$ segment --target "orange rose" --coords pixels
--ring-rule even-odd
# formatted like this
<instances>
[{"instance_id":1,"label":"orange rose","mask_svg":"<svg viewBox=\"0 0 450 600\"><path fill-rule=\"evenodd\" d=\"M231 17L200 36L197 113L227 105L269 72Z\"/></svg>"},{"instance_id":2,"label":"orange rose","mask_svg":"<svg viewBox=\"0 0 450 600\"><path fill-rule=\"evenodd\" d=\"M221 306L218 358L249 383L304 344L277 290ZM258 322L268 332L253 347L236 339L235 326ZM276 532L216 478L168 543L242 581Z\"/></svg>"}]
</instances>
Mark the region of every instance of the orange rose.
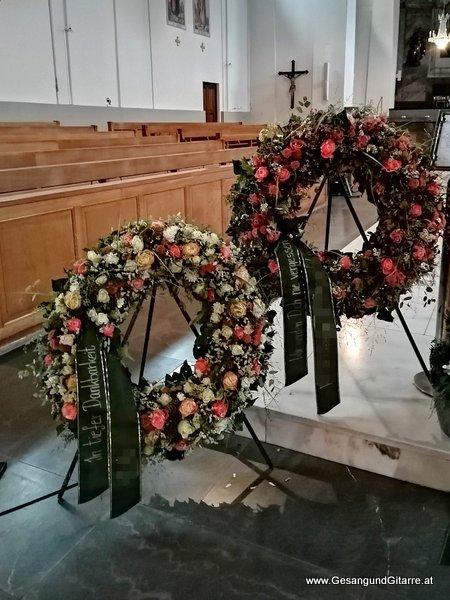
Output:
<instances>
[{"instance_id":1,"label":"orange rose","mask_svg":"<svg viewBox=\"0 0 450 600\"><path fill-rule=\"evenodd\" d=\"M224 375L222 380L223 386L225 390L233 391L237 389L239 381L239 377L232 371L227 371Z\"/></svg>"},{"instance_id":2,"label":"orange rose","mask_svg":"<svg viewBox=\"0 0 450 600\"><path fill-rule=\"evenodd\" d=\"M184 258L191 258L197 256L200 252L200 246L195 242L188 242L182 246L182 253Z\"/></svg>"},{"instance_id":3,"label":"orange rose","mask_svg":"<svg viewBox=\"0 0 450 600\"><path fill-rule=\"evenodd\" d=\"M143 270L151 268L155 260L155 256L153 252L149 250L144 250L139 252L136 258L136 264L139 269Z\"/></svg>"},{"instance_id":4,"label":"orange rose","mask_svg":"<svg viewBox=\"0 0 450 600\"><path fill-rule=\"evenodd\" d=\"M185 418L197 412L198 408L197 403L191 398L185 398L180 404L178 408L180 413L181 414L183 418Z\"/></svg>"}]
</instances>

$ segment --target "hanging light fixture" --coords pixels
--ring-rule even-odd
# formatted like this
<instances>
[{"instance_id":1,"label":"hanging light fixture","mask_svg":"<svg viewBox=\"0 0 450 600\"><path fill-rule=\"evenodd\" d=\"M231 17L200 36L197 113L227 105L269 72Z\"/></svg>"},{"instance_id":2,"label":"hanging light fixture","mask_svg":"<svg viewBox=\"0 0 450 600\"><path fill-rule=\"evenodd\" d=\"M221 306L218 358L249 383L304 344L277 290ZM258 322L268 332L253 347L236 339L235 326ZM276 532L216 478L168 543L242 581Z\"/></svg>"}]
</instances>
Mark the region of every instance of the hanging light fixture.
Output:
<instances>
[{"instance_id":1,"label":"hanging light fixture","mask_svg":"<svg viewBox=\"0 0 450 600\"><path fill-rule=\"evenodd\" d=\"M441 50L445 49L450 41L450 37L447 32L447 22L449 19L449 14L445 12L445 3L444 1L442 13L438 15L439 24L438 33L436 34L434 30L430 32L428 40L430 42L432 42Z\"/></svg>"}]
</instances>

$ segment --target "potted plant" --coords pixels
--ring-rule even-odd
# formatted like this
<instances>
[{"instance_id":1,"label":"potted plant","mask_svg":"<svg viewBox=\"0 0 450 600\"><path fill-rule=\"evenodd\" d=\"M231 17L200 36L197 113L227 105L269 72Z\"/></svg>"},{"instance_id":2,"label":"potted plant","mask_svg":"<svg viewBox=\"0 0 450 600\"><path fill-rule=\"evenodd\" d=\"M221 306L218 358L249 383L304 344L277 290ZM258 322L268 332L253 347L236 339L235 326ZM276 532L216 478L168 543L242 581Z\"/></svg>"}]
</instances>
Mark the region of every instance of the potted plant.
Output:
<instances>
[{"instance_id":1,"label":"potted plant","mask_svg":"<svg viewBox=\"0 0 450 600\"><path fill-rule=\"evenodd\" d=\"M434 340L431 347L430 362L431 369L430 373L433 392L434 402L440 425L443 432L450 437L450 337L446 337L439 341Z\"/></svg>"}]
</instances>

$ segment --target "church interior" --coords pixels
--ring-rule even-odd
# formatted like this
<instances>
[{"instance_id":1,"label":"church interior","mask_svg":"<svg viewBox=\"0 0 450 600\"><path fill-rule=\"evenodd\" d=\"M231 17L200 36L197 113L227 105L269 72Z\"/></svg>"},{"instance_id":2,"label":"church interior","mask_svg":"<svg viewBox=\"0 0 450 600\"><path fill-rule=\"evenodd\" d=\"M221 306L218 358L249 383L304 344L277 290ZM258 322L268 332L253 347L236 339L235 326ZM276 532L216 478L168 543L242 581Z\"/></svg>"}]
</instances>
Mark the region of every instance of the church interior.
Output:
<instances>
[{"instance_id":1,"label":"church interior","mask_svg":"<svg viewBox=\"0 0 450 600\"><path fill-rule=\"evenodd\" d=\"M200 378L201 361L195 327L203 317L206 332L220 319L217 291L189 294L183 287L181 269L172 271L166 291L159 280L145 297L142 291L154 261L163 263L163 251L194 266L203 243L246 246L246 236L232 233L240 221L230 199L244 197L250 170L253 190L264 189L277 204L285 184L280 163L300 173L304 143L279 150L270 167L279 174L275 192L264 184L263 148L276 142L276 126L318 114L316 132L331 113L351 128L360 107L371 107L362 120L395 130L411 156L431 156L427 192L440 214L450 214L445 204L450 163L450 131L446 135L445 115L450 113L450 22L442 0L23 0L0 0L0 600L218 600L222 598L241 600L414 600L447 598L450 590L450 426L437 411L430 382L430 349L437 342L450 342L449 228L429 238L440 247L432 270L383 317L366 300L364 317L341 313L332 323L338 359L339 396L332 409L319 410L319 370L328 359L328 346L317 342L319 294L308 296L302 353L309 374L287 381L288 295L271 300L273 348L260 343L256 374L267 359L270 386L253 387L235 430L219 434L217 443L199 435L193 452L184 452L195 432L192 399L178 393L181 415L178 440L162 461L146 457L137 476L139 500L114 514L113 480L119 489L127 475L112 460L114 417L108 403L106 486L82 503L83 451L80 422L76 440L57 434L81 420L82 397L80 349L71 346L82 322L72 317L58 343L36 306L52 297L56 308L48 323L80 308L77 286L58 295L63 277L80 285L91 266L98 286L102 251L112 273L119 268L112 258L119 242L125 244L124 271L136 269L128 287L138 309L117 327L93 313L108 352L118 338L128 342L117 352L130 375L135 397L144 377L166 396L184 372ZM317 253L338 255L341 265L363 251L383 220L373 189L395 179L401 162L371 161L368 137L360 156L380 175L367 186L358 185L359 162L348 177L312 174L297 214L305 244ZM38 397L32 362L45 326L45 341L61 356L76 356L61 367L67 389L62 410ZM162 401L147 429L140 411L142 446L165 442L161 431L170 411ZM230 269L237 282L234 297L248 293L243 312L257 311L251 274L240 264ZM242 371L240 388L224 378L208 426L215 427L229 408L225 400L244 388ZM420 159L411 158L402 173L419 183ZM109 284L97 297L98 305L126 292ZM181 247L168 235L185 227L195 236ZM333 129L327 147L320 150L327 161L341 141ZM409 234L397 223L389 223L393 243ZM200 270L206 281L214 281L217 260ZM39 357L50 371L59 362L54 352ZM405 188L392 183L392 207ZM144 250L149 228L159 246ZM366 283L361 273L352 289L355 296ZM105 396L113 395L113 380L104 382ZM421 216L415 203L405 220ZM47 399L58 387L49 376ZM440 181L440 197L434 199L433 181ZM239 364L242 343L231 346ZM107 374L104 350L98 360ZM334 282L328 293L339 300ZM426 256L416 241L415 255ZM202 315L209 301L212 317ZM151 255L150 267L138 264ZM302 137L302 124L291 135ZM450 378L450 364L440 370ZM66 379L75 378L75 393ZM67 303L59 310L57 296Z\"/></svg>"}]
</instances>

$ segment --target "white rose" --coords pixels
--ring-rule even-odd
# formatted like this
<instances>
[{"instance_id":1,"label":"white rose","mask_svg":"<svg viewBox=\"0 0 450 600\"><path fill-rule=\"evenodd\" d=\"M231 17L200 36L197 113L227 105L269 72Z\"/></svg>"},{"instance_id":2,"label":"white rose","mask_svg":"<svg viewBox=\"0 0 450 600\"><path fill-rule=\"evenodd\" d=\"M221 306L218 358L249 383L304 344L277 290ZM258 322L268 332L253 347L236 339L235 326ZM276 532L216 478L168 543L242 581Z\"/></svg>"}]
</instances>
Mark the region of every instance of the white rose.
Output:
<instances>
[{"instance_id":1,"label":"white rose","mask_svg":"<svg viewBox=\"0 0 450 600\"><path fill-rule=\"evenodd\" d=\"M206 388L202 393L202 400L207 403L212 402L210 401L214 400L215 396L213 392L210 388Z\"/></svg>"},{"instance_id":2,"label":"white rose","mask_svg":"<svg viewBox=\"0 0 450 600\"><path fill-rule=\"evenodd\" d=\"M105 257L105 262L108 264L118 264L119 260L119 258L116 254L109 252Z\"/></svg>"},{"instance_id":3,"label":"white rose","mask_svg":"<svg viewBox=\"0 0 450 600\"><path fill-rule=\"evenodd\" d=\"M120 309L124 306L125 302L124 298L119 298L116 303L117 307Z\"/></svg>"},{"instance_id":4,"label":"white rose","mask_svg":"<svg viewBox=\"0 0 450 600\"><path fill-rule=\"evenodd\" d=\"M241 345L236 344L231 346L231 351L233 356L237 356L245 354L244 353L244 351Z\"/></svg>"},{"instance_id":5,"label":"white rose","mask_svg":"<svg viewBox=\"0 0 450 600\"><path fill-rule=\"evenodd\" d=\"M225 418L217 421L215 427L215 432L219 434L228 429L229 425L229 419Z\"/></svg>"},{"instance_id":6,"label":"white rose","mask_svg":"<svg viewBox=\"0 0 450 600\"><path fill-rule=\"evenodd\" d=\"M98 313L96 317L96 324L100 326L101 325L107 324L109 321L108 316L104 313Z\"/></svg>"},{"instance_id":7,"label":"white rose","mask_svg":"<svg viewBox=\"0 0 450 600\"><path fill-rule=\"evenodd\" d=\"M190 382L185 382L185 384L183 386L183 391L187 394L192 394L194 389L194 388Z\"/></svg>"},{"instance_id":8,"label":"white rose","mask_svg":"<svg viewBox=\"0 0 450 600\"><path fill-rule=\"evenodd\" d=\"M59 341L61 345L63 345L72 346L74 342L74 336L71 334L65 334L60 336L59 337Z\"/></svg>"},{"instance_id":9,"label":"white rose","mask_svg":"<svg viewBox=\"0 0 450 600\"><path fill-rule=\"evenodd\" d=\"M229 339L233 334L233 329L228 326L224 325L226 326L223 326L221 331L223 336L227 339Z\"/></svg>"},{"instance_id":10,"label":"white rose","mask_svg":"<svg viewBox=\"0 0 450 600\"><path fill-rule=\"evenodd\" d=\"M198 256L195 256L191 258L191 262L194 264L199 264L201 260L201 257L197 255Z\"/></svg>"},{"instance_id":11,"label":"white rose","mask_svg":"<svg viewBox=\"0 0 450 600\"><path fill-rule=\"evenodd\" d=\"M105 274L101 275L95 280L97 285L104 285L108 280L108 278Z\"/></svg>"},{"instance_id":12,"label":"white rose","mask_svg":"<svg viewBox=\"0 0 450 600\"><path fill-rule=\"evenodd\" d=\"M92 308L87 311L87 313L88 317L93 321L95 322L97 318L97 311L93 308Z\"/></svg>"},{"instance_id":13,"label":"white rose","mask_svg":"<svg viewBox=\"0 0 450 600\"><path fill-rule=\"evenodd\" d=\"M124 271L129 272L133 272L136 270L137 266L135 261L130 259L128 260L127 260L124 266Z\"/></svg>"},{"instance_id":14,"label":"white rose","mask_svg":"<svg viewBox=\"0 0 450 600\"><path fill-rule=\"evenodd\" d=\"M93 250L89 250L87 253L87 259L92 262L92 263L97 264L102 261L102 256L98 254L94 251Z\"/></svg>"},{"instance_id":15,"label":"white rose","mask_svg":"<svg viewBox=\"0 0 450 600\"><path fill-rule=\"evenodd\" d=\"M219 323L221 320L221 315L217 313L213 312L213 313L210 318L211 322L215 323Z\"/></svg>"},{"instance_id":16,"label":"white rose","mask_svg":"<svg viewBox=\"0 0 450 600\"><path fill-rule=\"evenodd\" d=\"M203 294L205 290L205 286L204 283L198 283L194 288L194 293L201 295Z\"/></svg>"},{"instance_id":17,"label":"white rose","mask_svg":"<svg viewBox=\"0 0 450 600\"><path fill-rule=\"evenodd\" d=\"M143 250L144 246L143 239L139 236L135 235L132 239L131 243L134 253L137 253Z\"/></svg>"},{"instance_id":18,"label":"white rose","mask_svg":"<svg viewBox=\"0 0 450 600\"><path fill-rule=\"evenodd\" d=\"M169 405L172 401L172 399L170 395L166 393L162 393L157 400L159 404L160 404L165 407L165 406Z\"/></svg>"},{"instance_id":19,"label":"white rose","mask_svg":"<svg viewBox=\"0 0 450 600\"><path fill-rule=\"evenodd\" d=\"M102 288L98 290L97 297L97 301L105 304L109 302L110 298L110 297L106 289Z\"/></svg>"},{"instance_id":20,"label":"white rose","mask_svg":"<svg viewBox=\"0 0 450 600\"><path fill-rule=\"evenodd\" d=\"M177 429L183 439L187 439L195 430L195 429L194 425L193 427L190 422L184 419L179 422Z\"/></svg>"},{"instance_id":21,"label":"white rose","mask_svg":"<svg viewBox=\"0 0 450 600\"><path fill-rule=\"evenodd\" d=\"M73 367L70 365L66 364L62 369L62 374L65 375L69 375L73 373L74 371Z\"/></svg>"},{"instance_id":22,"label":"white rose","mask_svg":"<svg viewBox=\"0 0 450 600\"><path fill-rule=\"evenodd\" d=\"M258 298L254 300L253 305L253 313L256 318L260 318L264 313L265 309L265 306L263 302Z\"/></svg>"},{"instance_id":23,"label":"white rose","mask_svg":"<svg viewBox=\"0 0 450 600\"><path fill-rule=\"evenodd\" d=\"M175 241L175 237L178 231L179 231L179 227L175 225L171 225L166 228L163 233L163 237L169 242L172 243Z\"/></svg>"}]
</instances>

